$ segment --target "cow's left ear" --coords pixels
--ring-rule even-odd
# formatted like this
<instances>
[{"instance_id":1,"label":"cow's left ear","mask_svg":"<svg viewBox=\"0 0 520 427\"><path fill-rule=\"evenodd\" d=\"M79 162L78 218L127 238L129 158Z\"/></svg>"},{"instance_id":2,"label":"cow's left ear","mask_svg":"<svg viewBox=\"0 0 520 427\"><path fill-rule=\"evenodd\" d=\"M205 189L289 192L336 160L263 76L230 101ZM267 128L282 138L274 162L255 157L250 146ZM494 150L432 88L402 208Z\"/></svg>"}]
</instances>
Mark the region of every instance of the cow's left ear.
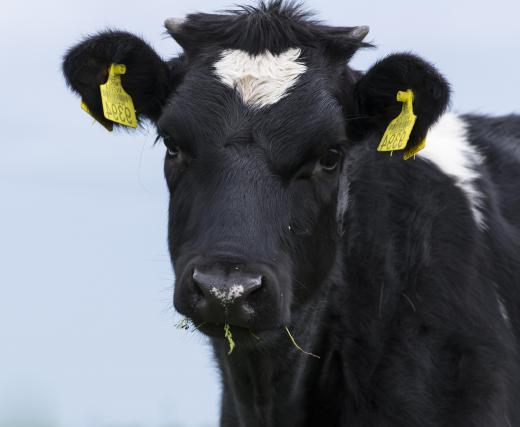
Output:
<instances>
[{"instance_id":1,"label":"cow's left ear","mask_svg":"<svg viewBox=\"0 0 520 427\"><path fill-rule=\"evenodd\" d=\"M117 124L104 119L100 89L100 85L107 81L111 64L121 64L125 66L126 70L120 78L123 89L129 94L132 99L137 119L145 118L154 121L158 120L163 105L173 88L174 82L174 62L169 63L162 60L152 47L135 35L127 32L108 30L87 38L67 51L63 61L63 71L66 81L73 91L79 94L93 116L101 122L108 125Z\"/></svg>"},{"instance_id":2,"label":"cow's left ear","mask_svg":"<svg viewBox=\"0 0 520 427\"><path fill-rule=\"evenodd\" d=\"M450 92L449 85L442 75L430 64L418 57L410 54L393 54L378 62L364 75L357 81L345 106L347 134L351 140L362 140L373 134L382 137L392 120L400 115L403 104L396 99L399 91L405 92L410 90L413 94L413 110L417 117L405 148L418 146L425 137L429 129L442 114L449 104Z\"/></svg>"}]
</instances>

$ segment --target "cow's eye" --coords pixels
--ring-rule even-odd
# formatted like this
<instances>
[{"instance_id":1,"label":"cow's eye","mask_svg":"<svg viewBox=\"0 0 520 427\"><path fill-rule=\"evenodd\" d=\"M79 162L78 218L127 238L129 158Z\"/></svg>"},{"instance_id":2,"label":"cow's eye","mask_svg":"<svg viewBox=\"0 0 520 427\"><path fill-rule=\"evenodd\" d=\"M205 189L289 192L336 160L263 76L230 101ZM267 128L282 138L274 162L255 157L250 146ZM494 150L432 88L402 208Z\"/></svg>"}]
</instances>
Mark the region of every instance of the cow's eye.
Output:
<instances>
[{"instance_id":1,"label":"cow's eye","mask_svg":"<svg viewBox=\"0 0 520 427\"><path fill-rule=\"evenodd\" d=\"M341 158L341 153L338 149L330 148L325 153L319 160L319 164L323 170L330 171L335 170Z\"/></svg>"},{"instance_id":2,"label":"cow's eye","mask_svg":"<svg viewBox=\"0 0 520 427\"><path fill-rule=\"evenodd\" d=\"M167 151L167 155L169 159L174 159L178 157L180 152L179 147L175 144L174 144L172 140L168 138L167 140L165 137L164 141Z\"/></svg>"},{"instance_id":3,"label":"cow's eye","mask_svg":"<svg viewBox=\"0 0 520 427\"><path fill-rule=\"evenodd\" d=\"M179 150L177 146L173 146L171 147L167 147L167 153L168 157L172 158L176 158L178 156L179 152Z\"/></svg>"}]
</instances>

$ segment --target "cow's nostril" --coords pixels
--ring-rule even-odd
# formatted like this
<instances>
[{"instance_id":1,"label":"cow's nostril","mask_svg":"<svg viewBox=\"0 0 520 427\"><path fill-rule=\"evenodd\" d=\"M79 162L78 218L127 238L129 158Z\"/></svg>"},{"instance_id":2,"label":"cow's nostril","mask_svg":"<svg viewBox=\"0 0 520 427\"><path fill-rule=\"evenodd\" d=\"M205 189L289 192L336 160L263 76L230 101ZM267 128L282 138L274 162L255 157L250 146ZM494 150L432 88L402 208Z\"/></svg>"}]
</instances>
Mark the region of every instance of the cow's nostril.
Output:
<instances>
[{"instance_id":1,"label":"cow's nostril","mask_svg":"<svg viewBox=\"0 0 520 427\"><path fill-rule=\"evenodd\" d=\"M253 276L245 277L243 282L239 285L244 287L244 296L249 295L261 288L263 281L263 277L260 275L255 275L257 276Z\"/></svg>"},{"instance_id":2,"label":"cow's nostril","mask_svg":"<svg viewBox=\"0 0 520 427\"><path fill-rule=\"evenodd\" d=\"M203 289L203 287L199 286L199 284L197 280L195 278L195 271L193 274L193 279L195 296L196 296L198 300L203 299L205 295Z\"/></svg>"}]
</instances>

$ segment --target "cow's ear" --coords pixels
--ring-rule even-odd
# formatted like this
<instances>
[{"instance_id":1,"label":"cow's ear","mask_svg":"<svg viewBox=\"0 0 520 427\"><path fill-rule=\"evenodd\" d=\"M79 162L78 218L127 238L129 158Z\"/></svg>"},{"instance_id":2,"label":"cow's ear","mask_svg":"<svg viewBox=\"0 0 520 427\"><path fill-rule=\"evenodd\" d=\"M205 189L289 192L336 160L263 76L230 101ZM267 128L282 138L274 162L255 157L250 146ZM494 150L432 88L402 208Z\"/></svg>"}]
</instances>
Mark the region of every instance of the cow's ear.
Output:
<instances>
[{"instance_id":1,"label":"cow's ear","mask_svg":"<svg viewBox=\"0 0 520 427\"><path fill-rule=\"evenodd\" d=\"M79 94L93 116L99 120L107 122L103 117L103 110L99 86L107 81L110 64L124 64L127 70L121 77L121 84L125 90L132 98L138 120L144 118L154 121L158 119L163 105L173 86L173 74L169 64L161 59L157 53L148 44L138 37L130 33L119 31L106 31L87 38L67 51L63 61L63 73L68 84L73 91Z\"/></svg>"},{"instance_id":2,"label":"cow's ear","mask_svg":"<svg viewBox=\"0 0 520 427\"><path fill-rule=\"evenodd\" d=\"M400 115L403 104L397 100L397 93L401 91L406 92L410 90L413 94L413 110L417 117L405 149L418 146L425 137L429 129L442 114L449 104L450 92L449 85L442 75L430 64L418 57L410 54L393 54L378 62L364 75L357 81L345 108L347 114L346 121L347 134L351 140L363 140L373 133L379 137L383 136L390 123L394 119Z\"/></svg>"}]
</instances>

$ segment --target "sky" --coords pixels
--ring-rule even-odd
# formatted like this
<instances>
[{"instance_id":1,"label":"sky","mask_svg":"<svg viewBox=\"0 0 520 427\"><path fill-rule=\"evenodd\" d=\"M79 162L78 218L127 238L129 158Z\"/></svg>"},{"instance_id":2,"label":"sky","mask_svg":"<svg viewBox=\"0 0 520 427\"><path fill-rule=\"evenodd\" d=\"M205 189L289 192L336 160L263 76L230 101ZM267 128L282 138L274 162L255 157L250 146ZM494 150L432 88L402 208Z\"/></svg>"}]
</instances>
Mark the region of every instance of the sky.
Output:
<instances>
[{"instance_id":1,"label":"sky","mask_svg":"<svg viewBox=\"0 0 520 427\"><path fill-rule=\"evenodd\" d=\"M0 17L1 82L0 113L3 129L0 139L0 392L0 427L201 427L218 425L219 386L218 373L205 338L175 329L179 317L172 307L173 276L166 246L167 190L162 175L163 146L153 146L154 129L111 133L93 122L80 108L79 99L66 89L59 66L65 50L87 35L106 28L124 29L143 36L165 58L176 55L180 48L163 32L162 23L167 17L228 8L233 2L200 0L130 2L120 0L79 2L54 0L17 2L4 0ZM305 3L330 25L371 25L368 38L378 48L359 52L351 64L364 71L379 58L397 50L417 53L436 65L453 85L452 110L495 115L520 112L520 48L519 3L513 0L362 1L310 0Z\"/></svg>"}]
</instances>

